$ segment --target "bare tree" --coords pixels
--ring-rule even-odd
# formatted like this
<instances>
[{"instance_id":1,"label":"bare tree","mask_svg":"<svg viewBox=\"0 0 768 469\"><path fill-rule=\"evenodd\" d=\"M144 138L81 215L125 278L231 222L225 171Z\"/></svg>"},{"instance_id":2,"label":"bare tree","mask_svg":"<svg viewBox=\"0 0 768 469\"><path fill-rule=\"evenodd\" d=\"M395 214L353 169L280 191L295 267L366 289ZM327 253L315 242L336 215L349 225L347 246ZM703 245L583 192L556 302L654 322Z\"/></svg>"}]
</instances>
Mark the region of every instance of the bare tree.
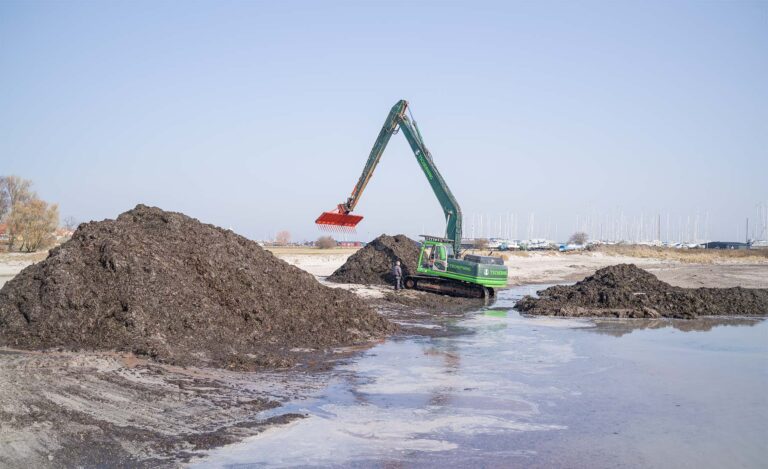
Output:
<instances>
[{"instance_id":1,"label":"bare tree","mask_svg":"<svg viewBox=\"0 0 768 469\"><path fill-rule=\"evenodd\" d=\"M32 181L16 176L13 175L9 176L0 177L0 190L6 192L11 209L15 204L27 202L37 197L36 196L35 192L31 190L32 185Z\"/></svg>"},{"instance_id":2,"label":"bare tree","mask_svg":"<svg viewBox=\"0 0 768 469\"><path fill-rule=\"evenodd\" d=\"M10 211L11 206L10 202L10 198L7 192L3 188L2 178L0 178L0 222L2 222Z\"/></svg>"},{"instance_id":3,"label":"bare tree","mask_svg":"<svg viewBox=\"0 0 768 469\"><path fill-rule=\"evenodd\" d=\"M569 237L568 243L571 244L581 245L585 245L589 239L587 233L583 232L576 232Z\"/></svg>"},{"instance_id":4,"label":"bare tree","mask_svg":"<svg viewBox=\"0 0 768 469\"><path fill-rule=\"evenodd\" d=\"M15 205L13 210L9 219L9 229L23 240L19 250L24 250L28 252L32 252L46 246L52 242L54 238L54 234L59 222L58 206L55 204L50 205L44 201L37 198L21 203Z\"/></svg>"},{"instance_id":5,"label":"bare tree","mask_svg":"<svg viewBox=\"0 0 768 469\"><path fill-rule=\"evenodd\" d=\"M3 215L8 214L9 218L13 218L14 213L18 207L37 198L36 194L31 189L32 185L32 181L21 178L17 176L12 175L10 176L4 176L0 177L0 191L3 195L0 198L5 202L0 202L0 204L4 203L6 208ZM15 243L17 235L15 228L15 224L9 223L8 232L8 249L11 250Z\"/></svg>"},{"instance_id":6,"label":"bare tree","mask_svg":"<svg viewBox=\"0 0 768 469\"><path fill-rule=\"evenodd\" d=\"M79 223L76 218L72 216L67 216L63 221L64 227L69 231L73 231L78 227Z\"/></svg>"},{"instance_id":7,"label":"bare tree","mask_svg":"<svg viewBox=\"0 0 768 469\"><path fill-rule=\"evenodd\" d=\"M328 249L333 248L337 246L337 242L333 237L329 236L320 236L315 243L316 246L321 249Z\"/></svg>"},{"instance_id":8,"label":"bare tree","mask_svg":"<svg viewBox=\"0 0 768 469\"><path fill-rule=\"evenodd\" d=\"M285 230L278 232L276 236L275 243L278 245L287 245L290 241L291 236L289 231Z\"/></svg>"},{"instance_id":9,"label":"bare tree","mask_svg":"<svg viewBox=\"0 0 768 469\"><path fill-rule=\"evenodd\" d=\"M489 240L485 238L477 238L473 240L473 248L478 250L482 250L487 248L489 243Z\"/></svg>"}]
</instances>

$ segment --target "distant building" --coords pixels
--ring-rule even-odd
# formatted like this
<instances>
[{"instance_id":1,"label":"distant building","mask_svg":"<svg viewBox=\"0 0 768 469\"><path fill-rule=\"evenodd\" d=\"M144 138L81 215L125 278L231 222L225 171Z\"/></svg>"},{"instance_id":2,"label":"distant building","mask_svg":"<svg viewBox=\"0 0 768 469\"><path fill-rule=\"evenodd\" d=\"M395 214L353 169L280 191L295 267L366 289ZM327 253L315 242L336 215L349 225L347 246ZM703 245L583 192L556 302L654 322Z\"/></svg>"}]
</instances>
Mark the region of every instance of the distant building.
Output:
<instances>
[{"instance_id":1,"label":"distant building","mask_svg":"<svg viewBox=\"0 0 768 469\"><path fill-rule=\"evenodd\" d=\"M712 241L712 242L703 243L702 246L706 249L748 249L749 245L745 243L739 242Z\"/></svg>"},{"instance_id":2,"label":"distant building","mask_svg":"<svg viewBox=\"0 0 768 469\"><path fill-rule=\"evenodd\" d=\"M340 247L352 248L355 247L363 247L363 243L359 241L338 241L337 244Z\"/></svg>"}]
</instances>

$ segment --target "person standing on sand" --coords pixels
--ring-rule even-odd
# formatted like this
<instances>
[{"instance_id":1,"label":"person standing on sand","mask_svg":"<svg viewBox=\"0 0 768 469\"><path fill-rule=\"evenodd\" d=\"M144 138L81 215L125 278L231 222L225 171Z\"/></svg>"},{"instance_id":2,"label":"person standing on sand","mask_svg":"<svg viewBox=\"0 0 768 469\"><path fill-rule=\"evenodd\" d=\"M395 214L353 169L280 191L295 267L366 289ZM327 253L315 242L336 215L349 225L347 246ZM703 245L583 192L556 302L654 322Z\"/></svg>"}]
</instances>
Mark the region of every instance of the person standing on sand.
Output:
<instances>
[{"instance_id":1,"label":"person standing on sand","mask_svg":"<svg viewBox=\"0 0 768 469\"><path fill-rule=\"evenodd\" d=\"M402 283L402 269L400 265L400 261L398 259L393 267L392 274L394 275L395 279L395 291L399 290L403 288Z\"/></svg>"}]
</instances>

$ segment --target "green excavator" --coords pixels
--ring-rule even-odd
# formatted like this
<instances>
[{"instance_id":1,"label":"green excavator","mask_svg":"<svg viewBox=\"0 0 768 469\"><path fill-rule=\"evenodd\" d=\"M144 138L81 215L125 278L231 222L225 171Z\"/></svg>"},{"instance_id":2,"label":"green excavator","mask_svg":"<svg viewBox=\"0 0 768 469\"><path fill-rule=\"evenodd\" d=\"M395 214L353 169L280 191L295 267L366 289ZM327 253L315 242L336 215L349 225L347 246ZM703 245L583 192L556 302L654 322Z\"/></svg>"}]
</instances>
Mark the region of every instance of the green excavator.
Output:
<instances>
[{"instance_id":1,"label":"green excavator","mask_svg":"<svg viewBox=\"0 0 768 469\"><path fill-rule=\"evenodd\" d=\"M415 121L410 114L407 101L401 99L392 108L374 144L362 173L348 200L338 205L335 211L321 213L316 222L320 227L347 230L352 230L364 217L351 214L373 174L392 135L401 130L412 150L420 167L425 175L442 207L446 221L446 233L444 238L423 235L417 270L404 278L404 287L454 296L490 299L496 295L494 289L507 286L507 268L500 257L469 255L461 256L462 216L460 207L434 163L431 155L424 143Z\"/></svg>"}]
</instances>

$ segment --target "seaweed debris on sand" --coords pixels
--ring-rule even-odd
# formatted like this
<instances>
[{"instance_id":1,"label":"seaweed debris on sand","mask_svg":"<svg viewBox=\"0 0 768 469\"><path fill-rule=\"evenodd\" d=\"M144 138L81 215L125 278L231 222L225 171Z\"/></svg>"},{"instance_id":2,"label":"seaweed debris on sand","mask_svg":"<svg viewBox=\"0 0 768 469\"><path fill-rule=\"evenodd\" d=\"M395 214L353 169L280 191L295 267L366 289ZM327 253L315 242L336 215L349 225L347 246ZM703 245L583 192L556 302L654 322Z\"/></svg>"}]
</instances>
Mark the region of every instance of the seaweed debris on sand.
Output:
<instances>
[{"instance_id":1,"label":"seaweed debris on sand","mask_svg":"<svg viewBox=\"0 0 768 469\"><path fill-rule=\"evenodd\" d=\"M724 288L701 288L691 289L675 287L661 281L652 274L632 264L620 264L601 269L578 283L568 286L554 286L538 292L538 298L527 296L518 301L515 307L523 313L534 315L581 317L652 318L663 317L689 319L701 316L728 315L768 315L768 289Z\"/></svg>"}]
</instances>

